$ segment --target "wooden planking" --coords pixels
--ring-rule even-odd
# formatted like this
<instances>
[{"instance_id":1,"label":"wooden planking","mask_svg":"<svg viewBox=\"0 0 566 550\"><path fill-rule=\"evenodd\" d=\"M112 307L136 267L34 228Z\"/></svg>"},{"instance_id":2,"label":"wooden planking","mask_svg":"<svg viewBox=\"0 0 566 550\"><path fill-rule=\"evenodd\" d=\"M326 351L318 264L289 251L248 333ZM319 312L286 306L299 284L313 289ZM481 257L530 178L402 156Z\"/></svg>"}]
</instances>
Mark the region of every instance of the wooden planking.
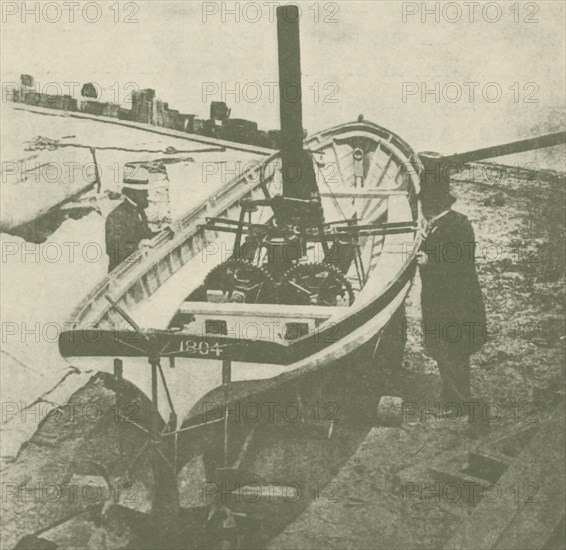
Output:
<instances>
[{"instance_id":1,"label":"wooden planking","mask_svg":"<svg viewBox=\"0 0 566 550\"><path fill-rule=\"evenodd\" d=\"M156 266L152 266L146 273L143 277L145 280L147 285L148 291L149 296L154 295L153 294L159 287L159 281L155 267Z\"/></svg>"},{"instance_id":2,"label":"wooden planking","mask_svg":"<svg viewBox=\"0 0 566 550\"><path fill-rule=\"evenodd\" d=\"M408 177L408 172L405 166L401 164L402 165L399 165L398 169L393 179L393 181L397 188L400 188L404 186L406 181L404 176L407 175ZM401 181L398 181L400 177L401 177Z\"/></svg>"},{"instance_id":3,"label":"wooden planking","mask_svg":"<svg viewBox=\"0 0 566 550\"><path fill-rule=\"evenodd\" d=\"M379 236L373 235L372 238L371 251L370 255L369 272L373 271L377 264L381 255L383 247L385 236Z\"/></svg>"},{"instance_id":4,"label":"wooden planking","mask_svg":"<svg viewBox=\"0 0 566 550\"><path fill-rule=\"evenodd\" d=\"M334 154L336 164L341 181L341 187L345 187L344 188L348 187L346 178L344 176L342 169L343 164L341 160L338 155L337 145L335 141L333 139L331 147Z\"/></svg>"},{"instance_id":5,"label":"wooden planking","mask_svg":"<svg viewBox=\"0 0 566 550\"><path fill-rule=\"evenodd\" d=\"M375 187L379 187L382 183L390 166L393 161L394 155L390 151L388 158L384 167L383 167L375 186Z\"/></svg>"},{"instance_id":6,"label":"wooden planking","mask_svg":"<svg viewBox=\"0 0 566 550\"><path fill-rule=\"evenodd\" d=\"M372 208L364 214L363 221L371 221L382 216L387 212L388 206L388 197L379 201L374 201Z\"/></svg>"},{"instance_id":7,"label":"wooden planking","mask_svg":"<svg viewBox=\"0 0 566 550\"><path fill-rule=\"evenodd\" d=\"M141 278L134 283L134 284L131 288L131 293L133 298L136 303L141 302L145 297L147 293L145 287Z\"/></svg>"},{"instance_id":8,"label":"wooden planking","mask_svg":"<svg viewBox=\"0 0 566 550\"><path fill-rule=\"evenodd\" d=\"M140 279L141 282L144 295L144 299L150 297L152 293L151 287L148 281L149 273L150 272L146 272Z\"/></svg>"},{"instance_id":9,"label":"wooden planking","mask_svg":"<svg viewBox=\"0 0 566 550\"><path fill-rule=\"evenodd\" d=\"M380 179L379 184L381 185L385 179L386 179L389 184L394 188L399 186L396 181L398 176L403 172L404 166L402 162L398 164L394 163L396 168L394 174L389 173L389 169L392 167L390 162L387 167L387 171L384 171Z\"/></svg>"},{"instance_id":10,"label":"wooden planking","mask_svg":"<svg viewBox=\"0 0 566 550\"><path fill-rule=\"evenodd\" d=\"M121 304L126 310L127 311L129 310L136 305L135 297L131 291L130 287L122 296L123 304Z\"/></svg>"},{"instance_id":11,"label":"wooden planking","mask_svg":"<svg viewBox=\"0 0 566 550\"><path fill-rule=\"evenodd\" d=\"M369 168L365 178L365 187L371 188L375 187L372 182L375 178L375 174L377 173L381 174L384 168L378 163L379 151L387 152L382 148L382 142L379 141L373 154ZM389 152L391 158L392 153Z\"/></svg>"},{"instance_id":12,"label":"wooden planking","mask_svg":"<svg viewBox=\"0 0 566 550\"><path fill-rule=\"evenodd\" d=\"M172 251L170 255L171 269L173 273L179 270L184 264L181 252L181 247L177 247Z\"/></svg>"},{"instance_id":13,"label":"wooden planking","mask_svg":"<svg viewBox=\"0 0 566 550\"><path fill-rule=\"evenodd\" d=\"M380 189L363 189L344 192L321 192L318 194L322 197L349 198L376 198L387 197L393 195L402 195L407 196L407 192L398 190Z\"/></svg>"},{"instance_id":14,"label":"wooden planking","mask_svg":"<svg viewBox=\"0 0 566 550\"><path fill-rule=\"evenodd\" d=\"M168 279L172 276L172 272L169 257L169 255L167 255L158 262L156 266L157 275L160 282L160 286L167 282Z\"/></svg>"},{"instance_id":15,"label":"wooden planking","mask_svg":"<svg viewBox=\"0 0 566 550\"><path fill-rule=\"evenodd\" d=\"M484 498L469 519L445 546L445 550L469 550L481 548L483 550L540 550L565 515L565 504L563 492L566 434L565 411L563 401L555 410L550 418L544 421L527 446L499 480L500 494L491 498ZM532 502L523 502L532 492Z\"/></svg>"},{"instance_id":16,"label":"wooden planking","mask_svg":"<svg viewBox=\"0 0 566 550\"><path fill-rule=\"evenodd\" d=\"M325 320L334 315L343 311L343 307L337 306L293 305L281 304L263 304L260 310L256 304L238 303L183 302L179 309L179 313L185 314L222 315L260 317L270 317L317 319Z\"/></svg>"}]
</instances>

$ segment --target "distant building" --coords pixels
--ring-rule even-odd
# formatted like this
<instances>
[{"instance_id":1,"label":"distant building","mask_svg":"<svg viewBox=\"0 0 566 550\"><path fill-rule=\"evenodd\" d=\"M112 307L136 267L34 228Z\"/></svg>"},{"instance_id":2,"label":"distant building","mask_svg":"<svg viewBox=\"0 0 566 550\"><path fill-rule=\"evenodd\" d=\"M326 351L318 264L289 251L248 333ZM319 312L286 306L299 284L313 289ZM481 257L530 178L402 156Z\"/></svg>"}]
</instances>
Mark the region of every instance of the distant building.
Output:
<instances>
[{"instance_id":1,"label":"distant building","mask_svg":"<svg viewBox=\"0 0 566 550\"><path fill-rule=\"evenodd\" d=\"M198 134L203 134L204 132L205 122L208 122L206 121L195 117L192 122L193 126L193 133Z\"/></svg>"},{"instance_id":2,"label":"distant building","mask_svg":"<svg viewBox=\"0 0 566 550\"><path fill-rule=\"evenodd\" d=\"M20 88L7 90L6 97L8 101L18 102L41 107L69 111L78 111L96 116L102 116L137 122L220 139L278 149L280 144L280 130L259 130L256 122L243 119L230 119L231 110L225 102L213 101L210 105L210 118L205 120L193 114L184 114L178 110L169 108L169 103L157 98L154 88L133 91L131 108L123 107L117 103L102 102L97 85L92 82L85 83L81 89L81 96L77 99L67 95L53 95L41 94L35 90L35 81L32 75L22 74L20 78L21 84Z\"/></svg>"},{"instance_id":3,"label":"distant building","mask_svg":"<svg viewBox=\"0 0 566 550\"><path fill-rule=\"evenodd\" d=\"M60 110L75 111L77 110L77 100L68 95L54 96L56 95L42 94L35 91L23 89L15 95L14 100L15 101L29 105Z\"/></svg>"},{"instance_id":4,"label":"distant building","mask_svg":"<svg viewBox=\"0 0 566 550\"><path fill-rule=\"evenodd\" d=\"M96 99L98 99L98 92L94 84L95 83L90 82L85 84L84 84L81 90L81 94L83 98Z\"/></svg>"},{"instance_id":5,"label":"distant building","mask_svg":"<svg viewBox=\"0 0 566 550\"><path fill-rule=\"evenodd\" d=\"M249 144L256 144L258 141L258 126L255 122L243 119L228 119L224 121L224 138L231 141L236 141Z\"/></svg>"},{"instance_id":6,"label":"distant building","mask_svg":"<svg viewBox=\"0 0 566 550\"><path fill-rule=\"evenodd\" d=\"M133 121L132 109L124 108L120 106L119 105L118 112L118 118L121 120Z\"/></svg>"},{"instance_id":7,"label":"distant building","mask_svg":"<svg viewBox=\"0 0 566 550\"><path fill-rule=\"evenodd\" d=\"M194 123L197 115L191 114L179 114L177 118L177 128L178 130L190 133L194 133Z\"/></svg>"},{"instance_id":8,"label":"distant building","mask_svg":"<svg viewBox=\"0 0 566 550\"><path fill-rule=\"evenodd\" d=\"M264 130L258 130L257 135L258 143L263 146L267 146L268 140L268 132Z\"/></svg>"},{"instance_id":9,"label":"distant building","mask_svg":"<svg viewBox=\"0 0 566 550\"><path fill-rule=\"evenodd\" d=\"M146 89L142 90L134 91L132 95L132 119L139 122L151 124L154 119L153 112L153 105L155 97L155 90L151 89Z\"/></svg>"},{"instance_id":10,"label":"distant building","mask_svg":"<svg viewBox=\"0 0 566 550\"><path fill-rule=\"evenodd\" d=\"M20 76L20 81L23 88L30 87L34 87L35 83L34 79L32 75L22 74Z\"/></svg>"},{"instance_id":11,"label":"distant building","mask_svg":"<svg viewBox=\"0 0 566 550\"><path fill-rule=\"evenodd\" d=\"M213 120L224 121L229 119L231 111L227 106L225 102L212 101L210 107L210 119Z\"/></svg>"},{"instance_id":12,"label":"distant building","mask_svg":"<svg viewBox=\"0 0 566 550\"><path fill-rule=\"evenodd\" d=\"M280 134L281 134L280 130L269 130L268 133L268 142L265 146L275 149L279 149L280 147Z\"/></svg>"},{"instance_id":13,"label":"distant building","mask_svg":"<svg viewBox=\"0 0 566 550\"><path fill-rule=\"evenodd\" d=\"M80 111L97 116L104 116L116 118L119 118L120 107L118 104L103 102L91 101L85 100L80 103Z\"/></svg>"}]
</instances>

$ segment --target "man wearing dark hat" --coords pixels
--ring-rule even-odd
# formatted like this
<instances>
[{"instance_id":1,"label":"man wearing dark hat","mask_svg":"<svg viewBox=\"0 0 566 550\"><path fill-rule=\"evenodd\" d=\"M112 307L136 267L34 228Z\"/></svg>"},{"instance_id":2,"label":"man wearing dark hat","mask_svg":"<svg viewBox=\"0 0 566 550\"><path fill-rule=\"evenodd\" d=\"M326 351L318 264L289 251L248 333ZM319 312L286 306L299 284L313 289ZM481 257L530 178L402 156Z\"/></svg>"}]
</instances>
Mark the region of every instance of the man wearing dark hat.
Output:
<instances>
[{"instance_id":1,"label":"man wearing dark hat","mask_svg":"<svg viewBox=\"0 0 566 550\"><path fill-rule=\"evenodd\" d=\"M423 254L420 269L422 288L421 298L423 322L423 334L425 351L437 361L443 386L442 398L445 403L457 403L469 402L471 397L470 356L482 347L486 334L486 321L484 305L475 265L475 241L473 228L466 216L451 209L452 204L457 200L450 194L448 175L439 161L426 162L422 179L420 196L423 214L427 222L424 240L421 249Z\"/></svg>"},{"instance_id":2,"label":"man wearing dark hat","mask_svg":"<svg viewBox=\"0 0 566 550\"><path fill-rule=\"evenodd\" d=\"M106 240L106 252L109 257L108 273L113 269L136 251L143 240L152 238L156 235L150 230L145 210L148 206L148 196L149 174L148 170L135 164L126 164L124 168L124 174L122 192L125 200L108 215L105 226Z\"/></svg>"}]
</instances>

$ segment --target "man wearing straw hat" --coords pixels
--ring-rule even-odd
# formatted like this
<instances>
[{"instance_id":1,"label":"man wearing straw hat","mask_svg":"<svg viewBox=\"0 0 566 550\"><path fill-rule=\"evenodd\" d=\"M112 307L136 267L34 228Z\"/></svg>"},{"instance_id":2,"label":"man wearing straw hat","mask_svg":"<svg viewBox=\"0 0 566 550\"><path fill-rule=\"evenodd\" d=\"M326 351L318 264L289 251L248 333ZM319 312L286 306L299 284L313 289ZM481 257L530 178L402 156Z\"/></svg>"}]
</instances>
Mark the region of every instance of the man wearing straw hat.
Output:
<instances>
[{"instance_id":1,"label":"man wearing straw hat","mask_svg":"<svg viewBox=\"0 0 566 550\"><path fill-rule=\"evenodd\" d=\"M145 210L148 206L149 173L147 169L132 163L124 165L124 172L122 192L125 200L108 215L105 226L106 242L106 252L109 257L108 273L117 266L138 250L140 244L143 240L150 239L155 235L149 227Z\"/></svg>"},{"instance_id":2,"label":"man wearing straw hat","mask_svg":"<svg viewBox=\"0 0 566 550\"><path fill-rule=\"evenodd\" d=\"M421 181L422 189L419 197L427 224L424 241L421 249L423 253L420 271L422 286L421 298L424 346L426 353L437 361L442 383L442 401L458 406L471 400L470 356L480 350L486 339L486 319L483 298L476 270L474 232L471 224L466 216L451 209L452 204L457 200L450 194L449 180L440 162L433 162L426 170Z\"/></svg>"}]
</instances>

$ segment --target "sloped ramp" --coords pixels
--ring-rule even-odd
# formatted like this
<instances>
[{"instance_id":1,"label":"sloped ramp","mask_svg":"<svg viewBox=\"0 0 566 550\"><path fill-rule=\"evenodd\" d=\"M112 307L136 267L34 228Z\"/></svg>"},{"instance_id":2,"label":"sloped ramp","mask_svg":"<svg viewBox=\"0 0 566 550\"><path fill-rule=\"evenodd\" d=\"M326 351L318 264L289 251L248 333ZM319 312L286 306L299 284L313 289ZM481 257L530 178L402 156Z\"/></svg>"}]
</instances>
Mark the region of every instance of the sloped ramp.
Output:
<instances>
[{"instance_id":1,"label":"sloped ramp","mask_svg":"<svg viewBox=\"0 0 566 550\"><path fill-rule=\"evenodd\" d=\"M484 499L444 547L445 550L532 550L564 548L564 539L561 546L549 546L550 542L560 531L564 521L565 511L564 484L564 472L566 441L565 408L563 401L554 411L550 418L542 424L529 443L498 481L501 490L496 498Z\"/></svg>"}]
</instances>

